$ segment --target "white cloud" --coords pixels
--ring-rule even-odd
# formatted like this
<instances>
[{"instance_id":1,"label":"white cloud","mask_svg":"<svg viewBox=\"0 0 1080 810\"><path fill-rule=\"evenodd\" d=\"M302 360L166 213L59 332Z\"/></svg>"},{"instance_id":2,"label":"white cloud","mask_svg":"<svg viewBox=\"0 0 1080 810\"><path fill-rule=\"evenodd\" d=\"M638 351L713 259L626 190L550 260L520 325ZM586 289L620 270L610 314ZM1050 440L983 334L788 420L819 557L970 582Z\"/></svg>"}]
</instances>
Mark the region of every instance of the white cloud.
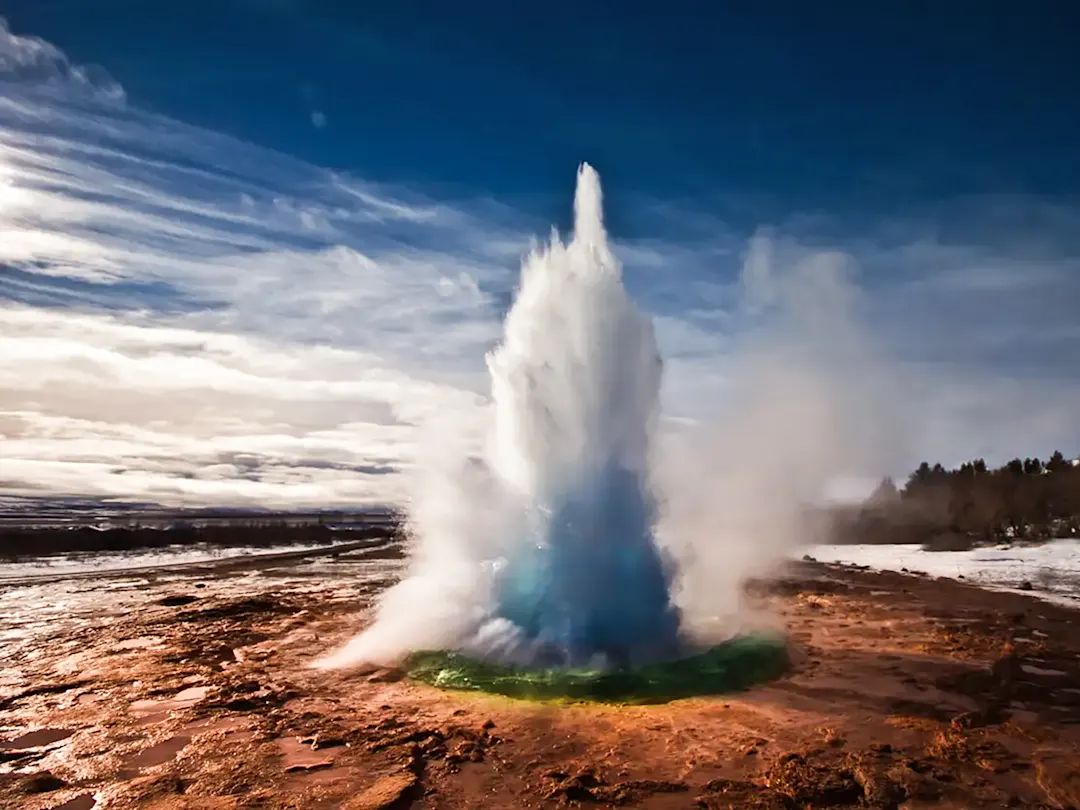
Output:
<instances>
[{"instance_id":1,"label":"white cloud","mask_svg":"<svg viewBox=\"0 0 1080 810\"><path fill-rule=\"evenodd\" d=\"M40 90L58 91L68 95L73 93L89 96L108 103L123 103L125 99L124 91L105 71L96 66L74 66L61 51L51 44L37 37L17 35L11 32L6 20L0 16L0 82L18 82L23 85L31 85Z\"/></svg>"},{"instance_id":2,"label":"white cloud","mask_svg":"<svg viewBox=\"0 0 1080 810\"><path fill-rule=\"evenodd\" d=\"M32 308L0 308L0 333L6 350L0 356L0 476L6 488L158 499L189 503L261 503L309 505L397 500L403 495L396 473L412 464L416 425L449 408L472 406L473 395L404 375L362 352L271 341L240 336L139 323L129 318ZM223 475L241 459L243 474Z\"/></svg>"}]
</instances>

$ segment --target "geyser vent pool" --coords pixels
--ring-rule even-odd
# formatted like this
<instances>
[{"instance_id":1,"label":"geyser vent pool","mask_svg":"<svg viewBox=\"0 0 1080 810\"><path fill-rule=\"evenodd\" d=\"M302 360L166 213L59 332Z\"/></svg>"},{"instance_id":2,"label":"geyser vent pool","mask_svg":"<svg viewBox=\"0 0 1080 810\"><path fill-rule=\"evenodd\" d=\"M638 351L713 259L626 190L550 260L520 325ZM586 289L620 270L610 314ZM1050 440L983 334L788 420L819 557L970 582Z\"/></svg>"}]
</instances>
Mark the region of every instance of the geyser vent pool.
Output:
<instances>
[{"instance_id":1,"label":"geyser vent pool","mask_svg":"<svg viewBox=\"0 0 1080 810\"><path fill-rule=\"evenodd\" d=\"M566 700L642 704L739 691L784 674L790 663L785 639L776 635L762 634L736 638L717 646L672 660L615 669L596 669L585 667L553 668L508 665L474 658L459 652L431 652L414 654L408 661L409 674L414 679L440 688L484 692L529 700Z\"/></svg>"}]
</instances>

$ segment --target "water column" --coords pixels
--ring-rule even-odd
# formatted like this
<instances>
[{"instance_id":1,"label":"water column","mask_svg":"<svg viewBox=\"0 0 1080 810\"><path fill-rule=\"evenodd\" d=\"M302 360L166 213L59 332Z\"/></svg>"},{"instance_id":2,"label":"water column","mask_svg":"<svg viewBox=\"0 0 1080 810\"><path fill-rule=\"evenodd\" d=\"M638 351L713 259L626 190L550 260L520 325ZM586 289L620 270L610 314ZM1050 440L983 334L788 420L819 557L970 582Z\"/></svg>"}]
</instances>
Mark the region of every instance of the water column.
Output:
<instances>
[{"instance_id":1,"label":"water column","mask_svg":"<svg viewBox=\"0 0 1080 810\"><path fill-rule=\"evenodd\" d=\"M648 484L649 451L658 415L661 366L651 321L632 304L622 283L621 267L611 251L603 225L599 176L587 163L578 170L573 238L565 245L554 234L549 245L533 253L524 263L521 287L506 322L504 341L489 359L495 408L494 471L523 504L522 538L510 548L496 579L496 617L510 621L534 650L537 664L594 663L599 657L614 664L654 659L675 652L679 618L669 599L670 579L653 539L655 508Z\"/></svg>"}]
</instances>

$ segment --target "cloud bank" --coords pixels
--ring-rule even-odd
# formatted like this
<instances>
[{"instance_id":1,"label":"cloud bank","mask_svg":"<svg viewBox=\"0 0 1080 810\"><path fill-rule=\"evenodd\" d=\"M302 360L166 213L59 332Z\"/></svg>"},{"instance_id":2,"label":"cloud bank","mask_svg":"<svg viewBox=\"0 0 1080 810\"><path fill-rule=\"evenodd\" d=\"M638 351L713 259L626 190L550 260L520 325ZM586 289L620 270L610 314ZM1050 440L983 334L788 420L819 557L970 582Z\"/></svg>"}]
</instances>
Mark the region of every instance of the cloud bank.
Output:
<instances>
[{"instance_id":1,"label":"cloud bank","mask_svg":"<svg viewBox=\"0 0 1080 810\"><path fill-rule=\"evenodd\" d=\"M435 199L416 190L383 187L137 109L103 71L71 65L56 47L0 26L0 489L21 494L81 494L179 504L321 506L400 502L422 438L451 418L466 443L488 391L483 355L493 346L531 236L548 227L527 213L485 198ZM771 348L793 317L815 337L815 364L827 363L830 383L868 392L878 424L866 426L896 438L846 461L853 477L903 472L924 458L945 461L1080 450L1080 358L1075 303L1080 300L1080 205L1009 197L956 200L867 224L781 211L757 234L736 232L706 210L657 200L647 211L649 234L629 233L616 245L632 296L654 318L666 368L663 402L669 432L722 415L746 359ZM749 425L717 453L765 454L801 436L761 437ZM783 424L784 379L776 380L775 397L764 402ZM857 335L838 327L849 315L863 325ZM575 167L567 166L567 200Z\"/></svg>"}]
</instances>

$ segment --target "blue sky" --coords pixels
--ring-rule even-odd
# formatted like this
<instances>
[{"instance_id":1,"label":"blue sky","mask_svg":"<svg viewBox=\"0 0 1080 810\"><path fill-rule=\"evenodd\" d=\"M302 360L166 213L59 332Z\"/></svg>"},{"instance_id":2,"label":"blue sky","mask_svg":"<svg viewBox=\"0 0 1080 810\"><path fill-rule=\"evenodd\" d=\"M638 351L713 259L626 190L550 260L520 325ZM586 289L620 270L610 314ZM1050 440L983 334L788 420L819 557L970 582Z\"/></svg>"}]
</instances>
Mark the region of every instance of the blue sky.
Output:
<instances>
[{"instance_id":1,"label":"blue sky","mask_svg":"<svg viewBox=\"0 0 1080 810\"><path fill-rule=\"evenodd\" d=\"M659 11L648 4L558 2L527 6L494 2L347 3L322 0L200 0L151 4L128 0L11 0L4 5L11 26L58 44L76 63L102 65L125 88L132 104L382 182L442 185L451 193L535 196L544 217L559 212L567 168L586 156L603 169L612 196L765 197L773 214L824 208L838 214L872 204L886 210L919 202L983 193L1076 194L1080 167L1073 134L1080 82L1071 60L1078 13L1067 2L991 3L957 0L941 4L830 2L810 4L787 0L748 3L676 2ZM316 111L328 122L320 132L311 125Z\"/></svg>"},{"instance_id":2,"label":"blue sky","mask_svg":"<svg viewBox=\"0 0 1080 810\"><path fill-rule=\"evenodd\" d=\"M701 418L750 336L767 329L739 286L752 235L767 239L780 274L824 252L857 269L845 290L857 299L861 337L891 363L883 378L903 379L912 402L891 415L905 441L881 451L879 468L899 472L925 457L947 461L1080 451L1080 153L1075 139L1080 81L1069 38L1080 15L1068 2L895 4L786 2L633 4L359 3L244 0L150 4L133 0L8 0L2 10L9 32L0 34L0 336L11 349L0 359L1 486L182 501L313 502L396 498L388 471L410 466L425 416L484 393L483 354L494 343L529 237L568 225L574 168L588 159L603 175L608 217L631 291L655 320L669 369L664 405L670 415Z\"/></svg>"}]
</instances>

